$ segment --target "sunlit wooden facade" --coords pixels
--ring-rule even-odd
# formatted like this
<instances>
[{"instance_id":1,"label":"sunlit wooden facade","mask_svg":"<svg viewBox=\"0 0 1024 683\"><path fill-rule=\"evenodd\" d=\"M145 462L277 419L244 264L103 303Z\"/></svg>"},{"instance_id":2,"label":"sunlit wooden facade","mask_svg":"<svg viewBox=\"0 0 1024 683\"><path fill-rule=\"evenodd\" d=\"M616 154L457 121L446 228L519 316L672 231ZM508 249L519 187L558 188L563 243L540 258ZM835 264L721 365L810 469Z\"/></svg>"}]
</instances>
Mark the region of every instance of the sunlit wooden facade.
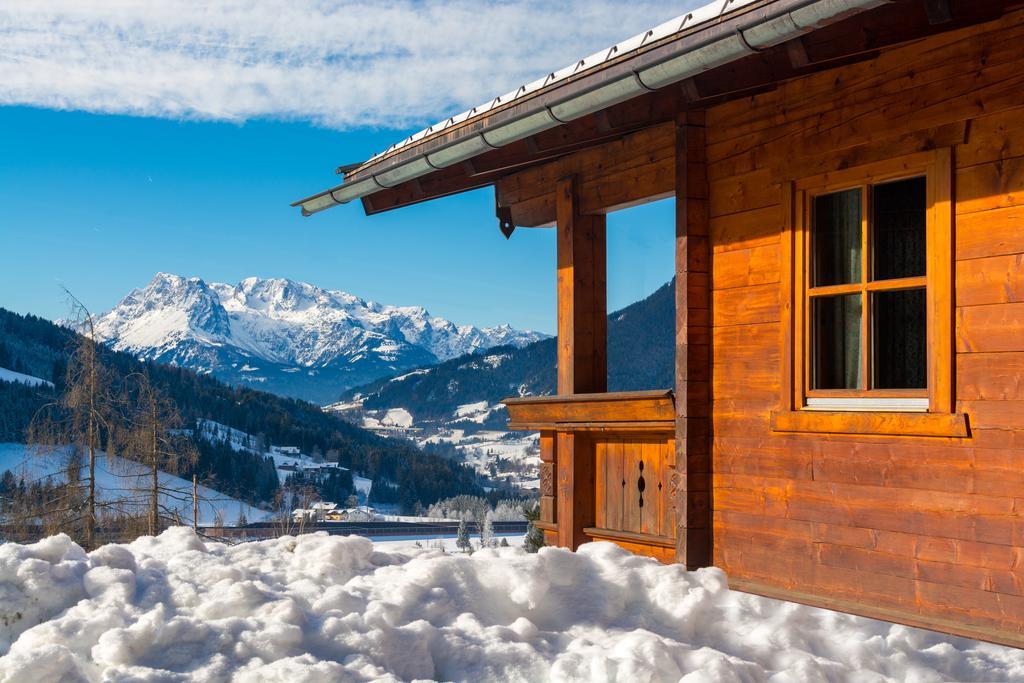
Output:
<instances>
[{"instance_id":1,"label":"sunlit wooden facade","mask_svg":"<svg viewBox=\"0 0 1024 683\"><path fill-rule=\"evenodd\" d=\"M1024 10L1018 2L898 0L690 79L363 199L370 214L482 185L493 185L502 225L557 229L558 396L509 399L510 427L541 431L541 521L548 543L572 548L591 540L608 540L667 562L721 567L734 588L1021 646L1024 642L1024 48ZM618 209L664 197L676 197L676 386L632 395L606 393L605 215Z\"/></svg>"}]
</instances>

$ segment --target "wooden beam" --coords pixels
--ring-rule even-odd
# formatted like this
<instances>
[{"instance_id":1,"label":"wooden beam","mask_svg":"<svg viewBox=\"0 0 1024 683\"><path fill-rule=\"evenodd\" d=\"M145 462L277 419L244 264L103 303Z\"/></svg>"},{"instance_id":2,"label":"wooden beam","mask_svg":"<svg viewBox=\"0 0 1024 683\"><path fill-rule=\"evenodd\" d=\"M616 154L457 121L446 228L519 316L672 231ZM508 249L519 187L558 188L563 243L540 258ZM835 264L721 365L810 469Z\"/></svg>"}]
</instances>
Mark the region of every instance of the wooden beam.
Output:
<instances>
[{"instance_id":1,"label":"wooden beam","mask_svg":"<svg viewBox=\"0 0 1024 683\"><path fill-rule=\"evenodd\" d=\"M706 172L704 111L682 112L676 128L676 293L676 464L670 479L670 490L676 513L676 560L690 570L711 564L710 352L710 310L708 219L708 185Z\"/></svg>"},{"instance_id":2,"label":"wooden beam","mask_svg":"<svg viewBox=\"0 0 1024 683\"><path fill-rule=\"evenodd\" d=\"M499 205L511 207L516 226L534 227L555 223L557 203L554 189L560 179L571 175L578 176L574 196L579 214L601 214L647 201L673 196L675 123L670 121L635 132L618 139L559 158L548 163L505 176L496 185L496 200Z\"/></svg>"},{"instance_id":3,"label":"wooden beam","mask_svg":"<svg viewBox=\"0 0 1024 683\"><path fill-rule=\"evenodd\" d=\"M948 0L923 0L929 24L934 25L946 23L953 20L953 15Z\"/></svg>"},{"instance_id":4,"label":"wooden beam","mask_svg":"<svg viewBox=\"0 0 1024 683\"><path fill-rule=\"evenodd\" d=\"M576 177L568 176L556 182L558 323L557 382L559 395L604 392L607 386L606 232L604 216L580 214L576 191ZM558 433L556 447L558 481L557 492L558 544L573 549L588 540L583 530L595 524L595 460L590 439L586 433Z\"/></svg>"},{"instance_id":5,"label":"wooden beam","mask_svg":"<svg viewBox=\"0 0 1024 683\"><path fill-rule=\"evenodd\" d=\"M797 37L785 43L786 50L791 66L796 69L801 69L807 66L810 62L806 49L800 37Z\"/></svg>"}]
</instances>

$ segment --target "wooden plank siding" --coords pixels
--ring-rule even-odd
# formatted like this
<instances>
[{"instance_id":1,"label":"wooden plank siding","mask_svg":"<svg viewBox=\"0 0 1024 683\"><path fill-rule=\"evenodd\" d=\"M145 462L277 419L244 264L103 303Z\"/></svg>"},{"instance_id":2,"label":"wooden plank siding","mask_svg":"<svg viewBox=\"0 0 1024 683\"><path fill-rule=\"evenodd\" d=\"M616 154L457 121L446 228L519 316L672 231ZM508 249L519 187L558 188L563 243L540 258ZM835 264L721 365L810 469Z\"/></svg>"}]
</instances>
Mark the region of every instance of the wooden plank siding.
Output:
<instances>
[{"instance_id":1,"label":"wooden plank siding","mask_svg":"<svg viewBox=\"0 0 1024 683\"><path fill-rule=\"evenodd\" d=\"M713 560L738 585L748 589L1024 646L1024 51L1024 12L1016 11L994 22L937 35L882 52L877 58L782 83L774 90L712 107L706 113L709 243L711 247ZM953 303L956 411L968 414L969 438L863 434L782 433L771 428L769 414L781 406L784 389L783 286L790 265L781 236L786 220L786 183L904 154L953 147L955 216Z\"/></svg>"}]
</instances>

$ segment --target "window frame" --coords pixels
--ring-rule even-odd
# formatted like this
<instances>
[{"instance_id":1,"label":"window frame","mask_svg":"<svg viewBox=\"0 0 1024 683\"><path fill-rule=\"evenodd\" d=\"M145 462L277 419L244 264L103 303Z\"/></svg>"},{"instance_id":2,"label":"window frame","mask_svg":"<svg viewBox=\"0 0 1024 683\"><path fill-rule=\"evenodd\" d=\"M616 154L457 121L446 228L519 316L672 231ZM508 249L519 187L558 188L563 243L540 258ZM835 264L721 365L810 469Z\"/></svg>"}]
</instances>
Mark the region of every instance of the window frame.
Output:
<instances>
[{"instance_id":1,"label":"window frame","mask_svg":"<svg viewBox=\"0 0 1024 683\"><path fill-rule=\"evenodd\" d=\"M803 361L804 396L806 408L810 399L891 398L920 398L928 396L928 388L881 389L873 388L874 380L873 364L875 339L873 294L883 292L928 289L927 261L925 275L877 280L873 279L874 253L873 187L895 181L924 177L928 177L923 173L889 174L855 184L831 183L802 189L797 184L798 220L800 235L799 256L803 261L802 308L804 315L801 343L799 347ZM860 372L864 388L848 389L830 389L814 388L814 367L816 352L812 329L813 323L812 307L815 300L844 295L856 295L861 303L859 346ZM861 215L859 280L853 283L822 285L813 285L813 228L814 202L819 197L843 191L860 190ZM926 209L926 241L930 222ZM929 385L932 378L926 371L926 380Z\"/></svg>"},{"instance_id":2,"label":"window frame","mask_svg":"<svg viewBox=\"0 0 1024 683\"><path fill-rule=\"evenodd\" d=\"M781 409L771 414L772 428L777 431L814 431L895 434L918 436L967 436L965 416L956 414L954 395L953 285L954 169L952 148L941 148L785 182L782 199L784 218L782 238L782 356L783 372ZM810 300L811 271L810 236L813 197L853 187L867 186L924 175L926 182L926 270L924 278L926 297L927 389L864 389L814 390L810 388L811 365ZM858 285L867 291L904 288L920 278L863 281ZM864 225L870 225L868 191L861 197ZM870 301L862 312L861 336L868 334ZM862 274L871 273L870 250L862 253ZM907 399L908 406L885 407L886 399ZM870 386L868 359L863 357L864 387ZM862 231L862 244L870 244L869 228ZM819 405L835 398L836 408ZM872 343L870 338L862 338L862 346ZM818 405L807 404L812 397Z\"/></svg>"}]
</instances>

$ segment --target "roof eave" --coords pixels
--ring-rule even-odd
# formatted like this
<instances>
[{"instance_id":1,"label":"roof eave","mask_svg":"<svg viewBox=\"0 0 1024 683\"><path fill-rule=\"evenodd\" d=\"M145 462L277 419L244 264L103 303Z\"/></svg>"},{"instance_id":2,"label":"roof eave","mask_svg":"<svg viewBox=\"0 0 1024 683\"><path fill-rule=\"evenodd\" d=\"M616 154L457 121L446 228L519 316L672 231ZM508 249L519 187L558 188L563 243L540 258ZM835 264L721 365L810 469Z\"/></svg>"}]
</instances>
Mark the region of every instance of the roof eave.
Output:
<instances>
[{"instance_id":1,"label":"roof eave","mask_svg":"<svg viewBox=\"0 0 1024 683\"><path fill-rule=\"evenodd\" d=\"M346 175L342 184L292 203L308 216L468 160L495 149L651 91L658 90L800 36L858 13L887 3L891 0L752 0L733 10L630 54L621 57L502 106L486 114L470 118L430 134L391 153L365 162ZM725 0L724 5L737 4L743 0Z\"/></svg>"}]
</instances>

